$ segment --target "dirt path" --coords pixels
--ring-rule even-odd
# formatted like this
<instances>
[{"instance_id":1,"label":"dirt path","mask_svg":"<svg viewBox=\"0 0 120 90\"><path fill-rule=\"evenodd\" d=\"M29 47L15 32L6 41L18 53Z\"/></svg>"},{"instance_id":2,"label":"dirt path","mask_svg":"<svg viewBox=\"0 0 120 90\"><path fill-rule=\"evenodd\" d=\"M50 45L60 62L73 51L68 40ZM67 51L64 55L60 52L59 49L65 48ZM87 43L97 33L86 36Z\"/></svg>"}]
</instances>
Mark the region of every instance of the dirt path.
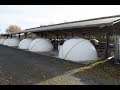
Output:
<instances>
[{"instance_id":1,"label":"dirt path","mask_svg":"<svg viewBox=\"0 0 120 90\"><path fill-rule=\"evenodd\" d=\"M81 68L84 67L85 67L85 65L79 64L74 63L57 59L51 57L38 54L37 54L30 52L16 49L5 46L0 45L0 84L3 85L47 85L59 85L57 84L62 85L91 85L108 84L114 84L114 80L113 83L108 83L110 82L108 79L104 80L100 79L96 79L97 77L96 76L89 73L85 73L81 72ZM118 82L117 84L119 84Z\"/></svg>"}]
</instances>

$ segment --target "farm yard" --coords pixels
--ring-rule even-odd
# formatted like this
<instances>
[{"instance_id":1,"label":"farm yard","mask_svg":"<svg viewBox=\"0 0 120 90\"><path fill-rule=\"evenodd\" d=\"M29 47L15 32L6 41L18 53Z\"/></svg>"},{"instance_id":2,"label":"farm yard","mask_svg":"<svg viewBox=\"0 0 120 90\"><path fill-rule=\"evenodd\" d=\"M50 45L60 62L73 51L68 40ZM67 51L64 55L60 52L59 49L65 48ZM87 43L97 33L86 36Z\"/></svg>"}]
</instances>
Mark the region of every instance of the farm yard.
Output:
<instances>
[{"instance_id":1,"label":"farm yard","mask_svg":"<svg viewBox=\"0 0 120 90\"><path fill-rule=\"evenodd\" d=\"M46 56L18 49L6 46L0 45L0 84L3 85L119 85L120 83L120 69L119 65L116 64L111 61L103 60L95 61L87 65L82 64L78 63L70 62L71 61L62 60L48 56Z\"/></svg>"},{"instance_id":2,"label":"farm yard","mask_svg":"<svg viewBox=\"0 0 120 90\"><path fill-rule=\"evenodd\" d=\"M78 21L66 21L59 23L44 24L43 21L39 26L33 27L32 25L28 28L21 29L18 25L9 25L4 31L6 32L0 34L0 85L120 85L120 15L116 15L112 16L98 17L90 19L82 19ZM37 20L42 21L38 19L32 24L35 24ZM25 26L29 25L30 22L26 24ZM45 19L48 21L50 19ZM25 19L20 19L23 20Z\"/></svg>"}]
</instances>

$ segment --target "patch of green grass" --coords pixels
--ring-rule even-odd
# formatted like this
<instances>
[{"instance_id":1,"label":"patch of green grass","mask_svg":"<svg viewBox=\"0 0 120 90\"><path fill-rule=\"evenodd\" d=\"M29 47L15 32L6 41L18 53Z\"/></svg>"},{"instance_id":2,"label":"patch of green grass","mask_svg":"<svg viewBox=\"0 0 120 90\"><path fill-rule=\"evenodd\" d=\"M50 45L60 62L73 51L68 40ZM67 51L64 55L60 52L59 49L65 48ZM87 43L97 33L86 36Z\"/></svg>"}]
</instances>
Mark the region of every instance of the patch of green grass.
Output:
<instances>
[{"instance_id":1,"label":"patch of green grass","mask_svg":"<svg viewBox=\"0 0 120 90\"><path fill-rule=\"evenodd\" d=\"M80 68L81 70L80 74L81 73L84 73L85 75L85 73L89 75L90 74L96 76L98 80L100 79L104 81L109 81L109 83L112 82L110 83L115 83L120 84L120 65L118 65L114 63L107 61L103 61L100 60L93 62L90 64L84 67Z\"/></svg>"}]
</instances>

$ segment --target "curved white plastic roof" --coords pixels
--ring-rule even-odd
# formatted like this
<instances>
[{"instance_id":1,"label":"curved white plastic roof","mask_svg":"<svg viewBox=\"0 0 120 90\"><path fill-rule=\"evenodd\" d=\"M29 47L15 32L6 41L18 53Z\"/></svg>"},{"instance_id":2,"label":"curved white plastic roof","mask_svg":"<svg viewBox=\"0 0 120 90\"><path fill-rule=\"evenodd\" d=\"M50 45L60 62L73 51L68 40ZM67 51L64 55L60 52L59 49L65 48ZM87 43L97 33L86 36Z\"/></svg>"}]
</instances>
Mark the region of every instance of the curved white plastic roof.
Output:
<instances>
[{"instance_id":1,"label":"curved white plastic roof","mask_svg":"<svg viewBox=\"0 0 120 90\"><path fill-rule=\"evenodd\" d=\"M95 48L92 43L88 40L80 38L78 39L72 39L65 41L59 52L59 53L58 57L62 59L69 60L74 62L87 61L91 60L95 60L99 57L97 57L97 52Z\"/></svg>"},{"instance_id":2,"label":"curved white plastic roof","mask_svg":"<svg viewBox=\"0 0 120 90\"><path fill-rule=\"evenodd\" d=\"M0 44L3 44L6 39L5 38L1 38L0 40Z\"/></svg>"},{"instance_id":3,"label":"curved white plastic roof","mask_svg":"<svg viewBox=\"0 0 120 90\"><path fill-rule=\"evenodd\" d=\"M16 38L11 38L8 44L6 45L11 46L18 46L20 42L20 39Z\"/></svg>"},{"instance_id":4,"label":"curved white plastic roof","mask_svg":"<svg viewBox=\"0 0 120 90\"><path fill-rule=\"evenodd\" d=\"M3 45L8 45L8 44L11 40L11 38L7 38L3 43Z\"/></svg>"},{"instance_id":5,"label":"curved white plastic roof","mask_svg":"<svg viewBox=\"0 0 120 90\"><path fill-rule=\"evenodd\" d=\"M20 41L19 46L18 48L23 49L29 49L29 47L31 43L33 40L34 39L29 38L25 38L27 39L22 39L24 40Z\"/></svg>"},{"instance_id":6,"label":"curved white plastic roof","mask_svg":"<svg viewBox=\"0 0 120 90\"><path fill-rule=\"evenodd\" d=\"M34 40L33 40L31 44L30 43L29 51L36 52L41 52L52 51L53 50L53 46L49 40L42 38L38 38Z\"/></svg>"},{"instance_id":7,"label":"curved white plastic roof","mask_svg":"<svg viewBox=\"0 0 120 90\"><path fill-rule=\"evenodd\" d=\"M58 45L58 51L60 51L60 50L62 46L63 45Z\"/></svg>"}]
</instances>

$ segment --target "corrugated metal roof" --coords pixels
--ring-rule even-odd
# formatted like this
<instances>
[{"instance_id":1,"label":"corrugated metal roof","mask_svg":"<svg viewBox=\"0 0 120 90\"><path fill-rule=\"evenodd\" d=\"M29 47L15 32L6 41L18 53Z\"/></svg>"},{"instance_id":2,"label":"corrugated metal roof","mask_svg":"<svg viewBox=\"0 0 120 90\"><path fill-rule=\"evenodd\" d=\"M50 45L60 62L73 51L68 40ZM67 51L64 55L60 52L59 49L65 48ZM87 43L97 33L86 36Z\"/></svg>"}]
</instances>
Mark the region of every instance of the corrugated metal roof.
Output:
<instances>
[{"instance_id":1,"label":"corrugated metal roof","mask_svg":"<svg viewBox=\"0 0 120 90\"><path fill-rule=\"evenodd\" d=\"M106 25L111 23L112 22L116 21L116 20L120 19L120 15L116 15L116 16L105 17L92 19L79 21L64 23L58 24L45 26L33 28L27 29L24 31L22 32L31 31L45 31L54 30L58 29L59 30L67 28L82 27L80 28L84 27L88 27L97 26L105 25L106 23Z\"/></svg>"},{"instance_id":2,"label":"corrugated metal roof","mask_svg":"<svg viewBox=\"0 0 120 90\"><path fill-rule=\"evenodd\" d=\"M59 30L68 29L77 28L92 27L99 26L108 25L115 21L120 19L120 15L116 15L114 16L104 17L92 19L78 21L63 23L57 24L45 26L38 27L32 28L27 29L20 32L18 33L32 32L48 31ZM10 33L13 34L18 34L16 33Z\"/></svg>"}]
</instances>

